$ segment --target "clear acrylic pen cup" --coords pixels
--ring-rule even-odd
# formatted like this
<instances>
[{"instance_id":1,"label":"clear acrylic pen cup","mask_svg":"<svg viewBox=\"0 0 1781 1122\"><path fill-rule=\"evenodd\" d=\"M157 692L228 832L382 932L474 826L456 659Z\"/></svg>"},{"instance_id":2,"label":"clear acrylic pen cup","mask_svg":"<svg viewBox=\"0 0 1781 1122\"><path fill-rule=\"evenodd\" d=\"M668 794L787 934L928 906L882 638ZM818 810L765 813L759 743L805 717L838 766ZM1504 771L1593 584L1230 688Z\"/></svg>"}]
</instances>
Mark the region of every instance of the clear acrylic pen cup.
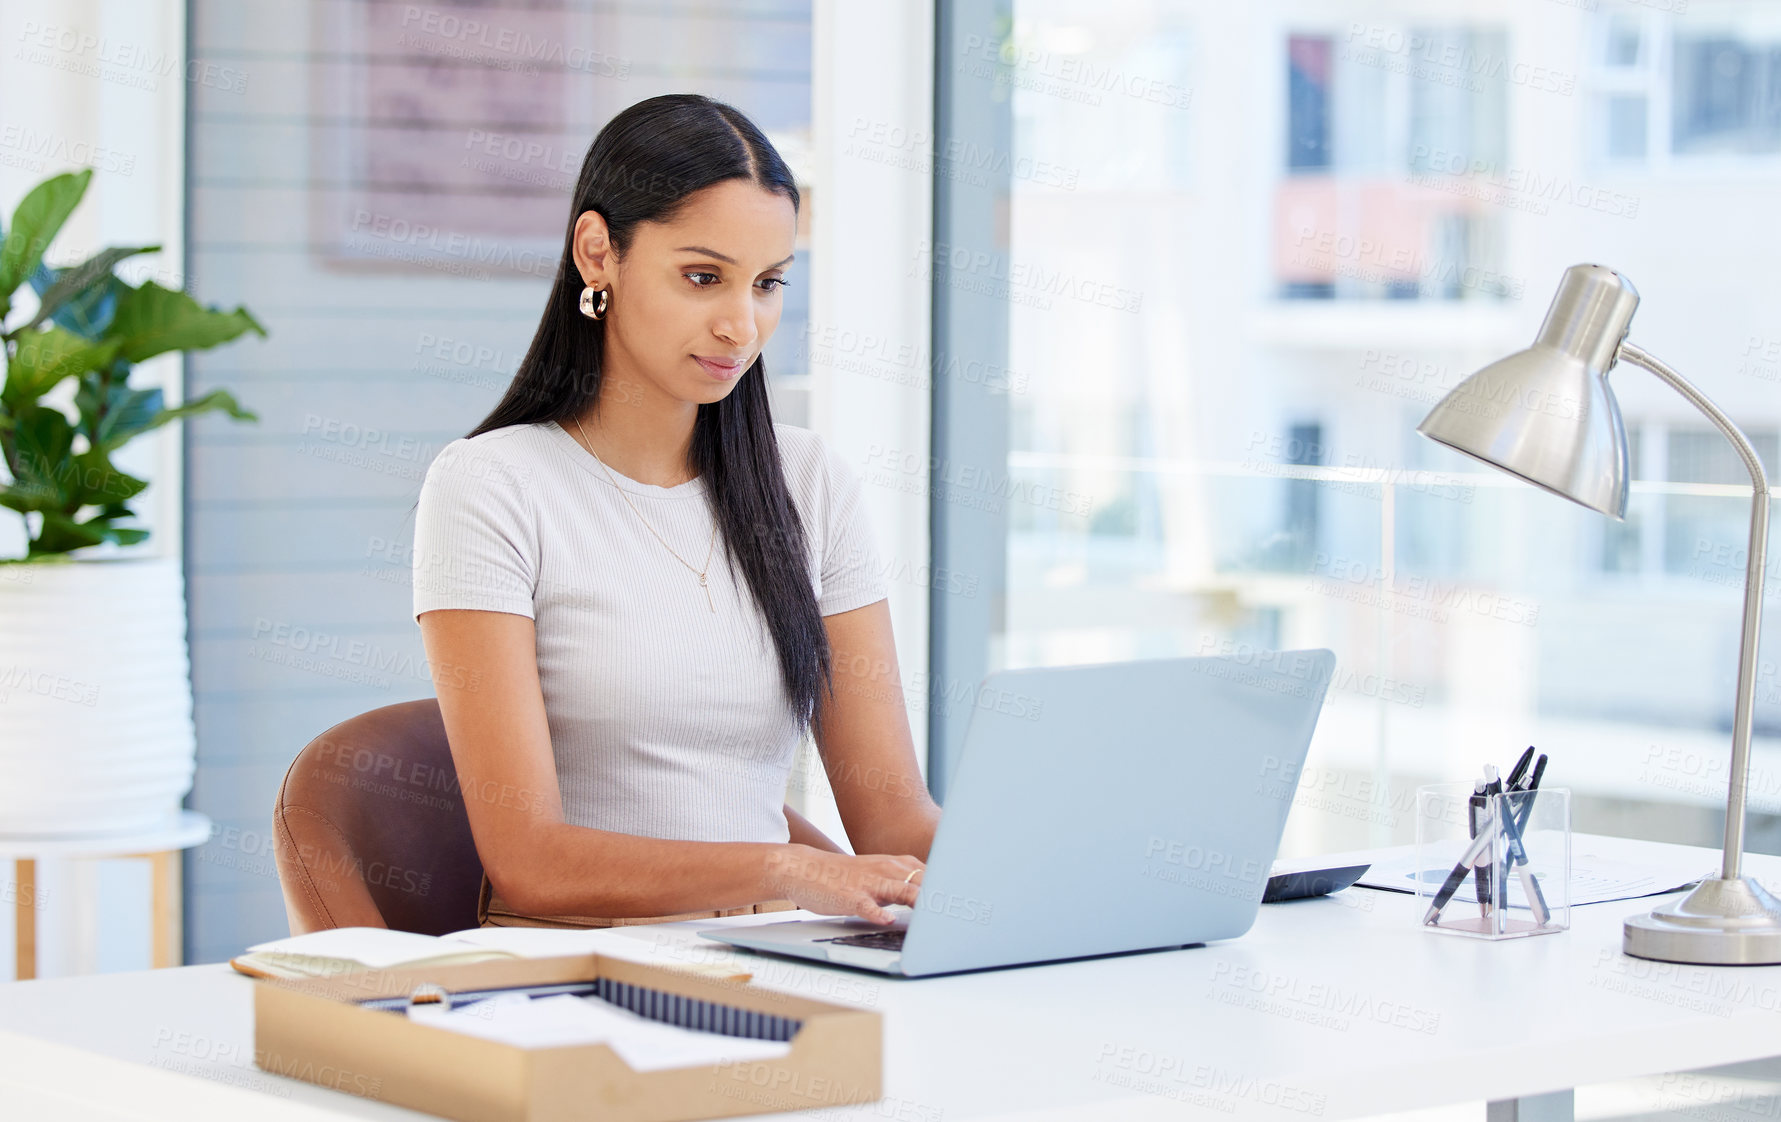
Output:
<instances>
[{"instance_id":1,"label":"clear acrylic pen cup","mask_svg":"<svg viewBox=\"0 0 1781 1122\"><path fill-rule=\"evenodd\" d=\"M1418 787L1416 820L1417 920L1430 930L1487 939L1515 938L1564 930L1569 927L1570 789L1545 787L1529 792L1508 791L1496 796L1475 797L1471 782L1455 782Z\"/></svg>"}]
</instances>

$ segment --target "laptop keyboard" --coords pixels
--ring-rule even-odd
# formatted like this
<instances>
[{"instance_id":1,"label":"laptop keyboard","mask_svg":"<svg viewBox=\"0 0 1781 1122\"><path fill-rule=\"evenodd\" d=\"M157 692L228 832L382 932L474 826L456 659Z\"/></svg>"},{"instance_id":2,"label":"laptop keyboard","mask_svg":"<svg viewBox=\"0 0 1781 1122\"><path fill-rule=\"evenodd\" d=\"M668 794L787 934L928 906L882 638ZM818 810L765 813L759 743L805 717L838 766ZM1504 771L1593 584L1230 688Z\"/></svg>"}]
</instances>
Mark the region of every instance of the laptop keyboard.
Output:
<instances>
[{"instance_id":1,"label":"laptop keyboard","mask_svg":"<svg viewBox=\"0 0 1781 1122\"><path fill-rule=\"evenodd\" d=\"M900 951L903 947L906 930L895 930L817 939L812 942L833 942L844 945L865 947L890 951Z\"/></svg>"}]
</instances>

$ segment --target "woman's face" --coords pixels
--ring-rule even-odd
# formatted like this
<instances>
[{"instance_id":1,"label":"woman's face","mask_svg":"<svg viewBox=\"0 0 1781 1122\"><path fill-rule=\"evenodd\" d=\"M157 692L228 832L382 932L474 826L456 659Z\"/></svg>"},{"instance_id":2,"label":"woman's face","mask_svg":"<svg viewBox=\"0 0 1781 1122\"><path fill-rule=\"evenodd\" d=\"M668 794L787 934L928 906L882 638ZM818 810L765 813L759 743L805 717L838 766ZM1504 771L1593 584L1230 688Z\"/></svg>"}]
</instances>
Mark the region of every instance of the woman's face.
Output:
<instances>
[{"instance_id":1,"label":"woman's face","mask_svg":"<svg viewBox=\"0 0 1781 1122\"><path fill-rule=\"evenodd\" d=\"M783 279L792 261L797 215L790 200L745 180L728 180L698 191L670 223L640 222L629 252L620 260L611 250L604 218L591 210L577 220L574 256L585 283L611 292L605 322L607 367L619 376L610 384L651 397L659 394L689 404L709 404L727 396L770 338L781 317Z\"/></svg>"}]
</instances>

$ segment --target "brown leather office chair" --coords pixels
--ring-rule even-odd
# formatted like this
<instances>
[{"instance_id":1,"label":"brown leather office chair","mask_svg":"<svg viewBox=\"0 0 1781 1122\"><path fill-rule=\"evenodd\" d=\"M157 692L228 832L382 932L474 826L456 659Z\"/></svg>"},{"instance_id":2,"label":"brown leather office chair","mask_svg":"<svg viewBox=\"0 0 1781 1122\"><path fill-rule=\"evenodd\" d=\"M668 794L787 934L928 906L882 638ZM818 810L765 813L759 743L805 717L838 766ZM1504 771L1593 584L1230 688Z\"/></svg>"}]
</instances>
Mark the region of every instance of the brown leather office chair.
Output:
<instances>
[{"instance_id":1,"label":"brown leather office chair","mask_svg":"<svg viewBox=\"0 0 1781 1122\"><path fill-rule=\"evenodd\" d=\"M294 759L279 789L274 810L275 857L292 934L345 926L371 926L436 935L476 927L482 869L464 808L437 699L429 698L384 706L340 722L311 741Z\"/></svg>"}]
</instances>

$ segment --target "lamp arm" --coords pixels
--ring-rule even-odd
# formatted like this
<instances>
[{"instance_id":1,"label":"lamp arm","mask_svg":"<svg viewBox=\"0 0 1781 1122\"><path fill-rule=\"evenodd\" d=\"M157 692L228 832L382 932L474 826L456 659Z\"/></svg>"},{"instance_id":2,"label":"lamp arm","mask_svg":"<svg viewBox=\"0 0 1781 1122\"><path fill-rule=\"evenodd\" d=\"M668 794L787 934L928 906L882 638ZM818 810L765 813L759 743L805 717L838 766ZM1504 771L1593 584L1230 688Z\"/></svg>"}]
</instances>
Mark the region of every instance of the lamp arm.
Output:
<instances>
[{"instance_id":1,"label":"lamp arm","mask_svg":"<svg viewBox=\"0 0 1781 1122\"><path fill-rule=\"evenodd\" d=\"M1685 397L1721 431L1737 450L1752 479L1753 490L1745 590L1722 871L1723 879L1736 880L1740 875L1750 755L1752 716L1763 594L1770 506L1768 482L1761 462L1746 436L1717 406L1666 364L1631 343L1621 342L1617 357L1649 371Z\"/></svg>"}]
</instances>

